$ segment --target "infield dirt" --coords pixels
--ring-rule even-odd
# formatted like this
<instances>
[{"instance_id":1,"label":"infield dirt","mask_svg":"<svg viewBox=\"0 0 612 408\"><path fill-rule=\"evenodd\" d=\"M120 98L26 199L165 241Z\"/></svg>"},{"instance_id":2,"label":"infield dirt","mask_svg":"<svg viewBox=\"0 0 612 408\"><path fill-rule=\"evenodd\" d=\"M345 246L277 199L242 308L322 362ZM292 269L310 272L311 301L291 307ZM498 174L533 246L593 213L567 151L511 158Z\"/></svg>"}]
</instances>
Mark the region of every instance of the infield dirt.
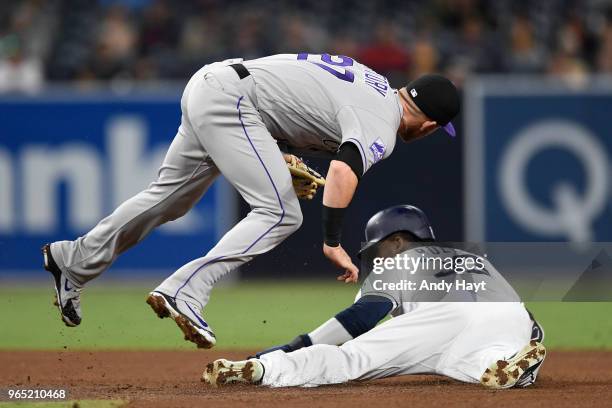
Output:
<instances>
[{"instance_id":1,"label":"infield dirt","mask_svg":"<svg viewBox=\"0 0 612 408\"><path fill-rule=\"evenodd\" d=\"M0 388L59 388L68 390L70 399L125 400L128 407L194 407L198 406L259 407L354 407L365 406L454 407L495 406L538 407L546 406L563 407L595 407L608 406L612 400L612 351L551 351L547 357L536 385L527 389L492 391L475 384L464 384L439 376L406 376L374 381L303 389L297 388L273 389L251 386L229 386L215 389L201 383L199 379L206 363L218 358L243 359L249 352L193 350L195 351L0 351Z\"/></svg>"}]
</instances>

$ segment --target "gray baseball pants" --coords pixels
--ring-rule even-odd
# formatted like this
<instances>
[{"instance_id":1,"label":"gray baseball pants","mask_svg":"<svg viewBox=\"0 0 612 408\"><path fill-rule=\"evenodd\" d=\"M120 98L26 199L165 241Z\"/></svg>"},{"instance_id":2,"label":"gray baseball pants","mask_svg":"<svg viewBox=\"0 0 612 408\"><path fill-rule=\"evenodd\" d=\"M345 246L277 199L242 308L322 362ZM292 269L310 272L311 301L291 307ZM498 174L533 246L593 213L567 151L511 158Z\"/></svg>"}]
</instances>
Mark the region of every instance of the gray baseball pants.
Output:
<instances>
[{"instance_id":1,"label":"gray baseball pants","mask_svg":"<svg viewBox=\"0 0 612 408\"><path fill-rule=\"evenodd\" d=\"M158 179L146 189L126 201L85 235L73 241L62 241L51 244L52 254L58 265L71 281L80 286L104 272L119 255L143 239L153 228L182 216L193 207L221 172L252 208L249 214L232 228L205 256L196 259L181 267L155 289L202 309L207 304L213 285L224 275L257 255L271 250L301 226L302 215L287 166L275 140L265 126L256 108L257 104L254 79L251 75L241 80L232 68L223 63L216 63L203 68L192 77L186 87L181 100L182 117L181 124L159 171Z\"/></svg>"}]
</instances>

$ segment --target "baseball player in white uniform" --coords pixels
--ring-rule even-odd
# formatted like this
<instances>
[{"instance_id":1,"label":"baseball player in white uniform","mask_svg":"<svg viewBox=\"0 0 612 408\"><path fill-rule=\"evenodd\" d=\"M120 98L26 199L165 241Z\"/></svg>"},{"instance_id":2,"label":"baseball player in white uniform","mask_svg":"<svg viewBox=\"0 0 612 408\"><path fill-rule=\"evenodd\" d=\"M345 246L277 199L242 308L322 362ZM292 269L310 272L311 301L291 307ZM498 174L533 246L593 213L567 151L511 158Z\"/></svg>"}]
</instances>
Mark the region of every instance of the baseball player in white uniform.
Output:
<instances>
[{"instance_id":1,"label":"baseball player in white uniform","mask_svg":"<svg viewBox=\"0 0 612 408\"><path fill-rule=\"evenodd\" d=\"M411 374L438 374L469 383L480 383L489 388L527 387L533 384L546 354L542 329L520 301L519 296L486 258L458 249L436 245L433 231L424 213L414 206L400 205L381 211L371 218L366 229L367 244L361 252L371 254L378 260L401 260L389 264L390 268L382 273L374 268L365 281L355 303L310 333L301 335L288 344L268 349L247 360L235 362L221 359L209 364L203 374L203 381L216 386L239 381L273 387L296 386L314 386ZM375 325L389 314L394 317L379 326Z\"/></svg>"},{"instance_id":2,"label":"baseball player in white uniform","mask_svg":"<svg viewBox=\"0 0 612 408\"><path fill-rule=\"evenodd\" d=\"M397 137L407 142L423 137L442 127L454 137L455 132L450 121L459 111L459 94L450 81L440 75L424 75L398 90L391 88L386 78L349 57L301 53L277 55L248 61L229 60L208 65L196 72L187 84L181 100L181 124L159 171L158 179L146 189L128 200L86 234L73 241L54 242L43 247L45 267L54 276L57 301L63 322L70 327L81 323L80 294L84 285L107 270L119 255L143 239L155 227L184 215L203 195L219 174L223 174L249 204L252 211L239 222L206 254L181 267L149 294L147 301L159 317L171 317L189 340L204 348L212 347L216 341L213 331L201 315L215 282L232 270L257 255L271 250L301 226L302 214L287 163L295 160L291 153L327 155L331 159L324 191L322 217L324 254L344 272L338 279L354 283L358 277L358 270L340 244L343 217L360 179L372 166L392 154Z\"/></svg>"}]
</instances>

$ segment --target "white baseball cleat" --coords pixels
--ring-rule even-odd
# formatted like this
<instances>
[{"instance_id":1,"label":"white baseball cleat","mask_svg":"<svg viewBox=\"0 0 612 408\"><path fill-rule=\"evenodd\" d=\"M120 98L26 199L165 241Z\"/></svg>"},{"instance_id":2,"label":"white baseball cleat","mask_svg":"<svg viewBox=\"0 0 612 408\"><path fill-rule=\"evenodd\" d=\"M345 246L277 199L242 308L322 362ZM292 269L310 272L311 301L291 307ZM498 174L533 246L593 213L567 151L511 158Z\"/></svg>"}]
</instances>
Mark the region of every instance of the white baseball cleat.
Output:
<instances>
[{"instance_id":1,"label":"white baseball cleat","mask_svg":"<svg viewBox=\"0 0 612 408\"><path fill-rule=\"evenodd\" d=\"M480 380L485 387L494 389L519 388L524 388L534 384L538 373L546 355L546 349L542 344L532 339L529 344L511 358L506 360L498 360L486 369Z\"/></svg>"},{"instance_id":2,"label":"white baseball cleat","mask_svg":"<svg viewBox=\"0 0 612 408\"><path fill-rule=\"evenodd\" d=\"M148 294L146 301L152 308L159 318L171 317L184 334L184 339L192 342L196 344L198 348L212 348L216 343L216 338L210 326L204 321L199 313L186 302L175 299L163 293L154 291Z\"/></svg>"},{"instance_id":3,"label":"white baseball cleat","mask_svg":"<svg viewBox=\"0 0 612 408\"><path fill-rule=\"evenodd\" d=\"M218 359L213 362L208 364L202 376L202 381L213 386L217 386L235 383L240 383L257 384L262 380L265 370L263 364L257 359L252 359L240 361L231 361L224 359Z\"/></svg>"},{"instance_id":4,"label":"white baseball cleat","mask_svg":"<svg viewBox=\"0 0 612 408\"><path fill-rule=\"evenodd\" d=\"M69 281L66 276L57 265L51 253L50 244L45 244L42 249L44 264L44 268L52 275L54 280L55 298L54 303L59 309L62 321L69 327L74 327L80 325L82 318L80 304L80 296L82 288Z\"/></svg>"}]
</instances>

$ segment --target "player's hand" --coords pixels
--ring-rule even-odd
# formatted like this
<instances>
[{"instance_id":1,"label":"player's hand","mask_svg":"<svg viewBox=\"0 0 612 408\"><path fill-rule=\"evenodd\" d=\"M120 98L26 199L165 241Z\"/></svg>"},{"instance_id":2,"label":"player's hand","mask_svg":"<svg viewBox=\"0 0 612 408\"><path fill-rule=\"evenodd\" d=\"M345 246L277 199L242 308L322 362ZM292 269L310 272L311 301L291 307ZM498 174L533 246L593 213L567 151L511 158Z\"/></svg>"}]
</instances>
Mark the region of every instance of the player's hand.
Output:
<instances>
[{"instance_id":1,"label":"player's hand","mask_svg":"<svg viewBox=\"0 0 612 408\"><path fill-rule=\"evenodd\" d=\"M356 265L354 265L350 257L341 246L333 247L329 246L324 243L323 246L323 253L332 263L344 271L342 275L338 276L337 280L347 283L358 282L359 271Z\"/></svg>"}]
</instances>

